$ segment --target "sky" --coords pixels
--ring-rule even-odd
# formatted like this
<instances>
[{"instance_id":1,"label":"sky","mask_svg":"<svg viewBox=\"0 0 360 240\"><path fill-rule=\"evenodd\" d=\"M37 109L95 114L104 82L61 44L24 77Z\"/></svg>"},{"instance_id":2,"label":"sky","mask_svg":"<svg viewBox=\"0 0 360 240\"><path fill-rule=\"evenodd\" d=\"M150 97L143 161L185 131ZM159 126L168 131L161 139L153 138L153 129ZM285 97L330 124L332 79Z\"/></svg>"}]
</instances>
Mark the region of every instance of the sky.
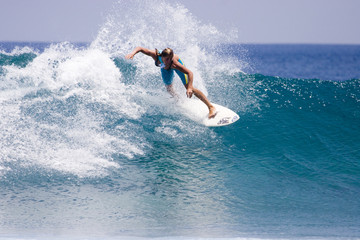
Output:
<instances>
[{"instance_id":1,"label":"sky","mask_svg":"<svg viewBox=\"0 0 360 240\"><path fill-rule=\"evenodd\" d=\"M234 29L238 31L238 43L306 43L329 44L360 44L360 13L360 0L167 0L171 4L176 1L185 6L193 16L204 23L213 25L219 29L229 30ZM0 0L0 41L52 41L91 42L96 36L99 29L116 0Z\"/></svg>"}]
</instances>

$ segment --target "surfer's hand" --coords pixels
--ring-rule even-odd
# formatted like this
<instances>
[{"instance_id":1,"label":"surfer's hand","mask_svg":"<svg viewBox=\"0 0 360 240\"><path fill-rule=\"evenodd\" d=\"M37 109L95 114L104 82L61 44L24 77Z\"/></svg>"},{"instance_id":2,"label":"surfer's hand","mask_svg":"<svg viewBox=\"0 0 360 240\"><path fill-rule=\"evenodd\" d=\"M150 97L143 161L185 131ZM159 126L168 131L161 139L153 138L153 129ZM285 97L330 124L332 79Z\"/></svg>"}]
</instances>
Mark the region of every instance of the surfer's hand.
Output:
<instances>
[{"instance_id":1,"label":"surfer's hand","mask_svg":"<svg viewBox=\"0 0 360 240\"><path fill-rule=\"evenodd\" d=\"M186 93L187 97L190 98L192 97L193 93L193 88L192 87L188 87Z\"/></svg>"},{"instance_id":2,"label":"surfer's hand","mask_svg":"<svg viewBox=\"0 0 360 240\"><path fill-rule=\"evenodd\" d=\"M131 54L128 54L124 57L127 59L133 59L134 55L135 54L129 53Z\"/></svg>"}]
</instances>

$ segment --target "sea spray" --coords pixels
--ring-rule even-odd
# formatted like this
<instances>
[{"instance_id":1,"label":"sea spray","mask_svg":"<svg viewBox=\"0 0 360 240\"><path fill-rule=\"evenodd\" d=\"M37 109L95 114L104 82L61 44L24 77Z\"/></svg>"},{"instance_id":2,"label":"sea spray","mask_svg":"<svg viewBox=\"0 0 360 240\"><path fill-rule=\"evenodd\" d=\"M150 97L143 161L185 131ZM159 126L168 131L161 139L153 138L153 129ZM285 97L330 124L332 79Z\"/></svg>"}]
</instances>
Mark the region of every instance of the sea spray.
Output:
<instances>
[{"instance_id":1,"label":"sea spray","mask_svg":"<svg viewBox=\"0 0 360 240\"><path fill-rule=\"evenodd\" d=\"M114 5L113 10L101 28L98 35L91 45L92 48L97 48L109 53L113 58L122 57L133 50L136 46L141 46L152 49L156 48L161 50L167 47L174 49L175 53L179 55L187 67L193 71L195 75L194 80L196 86L207 94L206 84L216 81L220 81L223 79L217 79L216 72L226 72L230 75L240 71L247 63L238 58L234 58L229 55L225 58L219 56L220 45L233 42L236 37L235 33L224 32L220 31L210 24L204 24L189 12L183 5L177 4L170 4L166 1L158 0L156 1L119 1ZM136 56L134 59L137 69L136 75L137 81L142 81L150 74L158 74L158 69L153 67L153 59L141 56ZM183 90L181 85L175 80L178 90ZM158 79L158 85L163 84Z\"/></svg>"},{"instance_id":2,"label":"sea spray","mask_svg":"<svg viewBox=\"0 0 360 240\"><path fill-rule=\"evenodd\" d=\"M2 134L2 146L1 158L3 163L10 166L14 162L21 162L25 166L34 164L50 169L73 173L80 176L95 175L101 175L107 167L119 167L119 163L113 163L111 153L122 154L127 157L142 153L141 149L126 140L127 134L123 138L118 138L103 128L104 116L113 115L121 118L138 119L142 114L142 108L129 99L133 91L121 83L121 73L107 54L95 49L77 49L67 42L50 46L25 67L19 67L15 65L4 66L5 73L2 77L3 88L1 94L2 106L2 119L1 130L9 134ZM108 110L105 114L104 109Z\"/></svg>"}]
</instances>

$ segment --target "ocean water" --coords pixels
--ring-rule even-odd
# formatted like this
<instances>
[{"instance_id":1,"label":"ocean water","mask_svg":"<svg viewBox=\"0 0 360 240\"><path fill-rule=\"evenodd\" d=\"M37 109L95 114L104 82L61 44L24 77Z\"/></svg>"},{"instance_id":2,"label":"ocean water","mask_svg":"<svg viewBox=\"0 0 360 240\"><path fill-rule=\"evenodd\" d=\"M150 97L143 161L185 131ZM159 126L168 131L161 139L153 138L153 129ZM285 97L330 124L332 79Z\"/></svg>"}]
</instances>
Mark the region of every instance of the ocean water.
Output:
<instances>
[{"instance_id":1,"label":"ocean water","mask_svg":"<svg viewBox=\"0 0 360 240\"><path fill-rule=\"evenodd\" d=\"M233 44L235 36L201 22L183 6L167 4L164 0L153 4L148 1L119 2L109 14L95 39L89 43L29 43L1 42L0 48L0 239L250 239L360 239L360 45L249 45ZM162 82L159 70L149 58L139 53L132 62L123 58L137 45L153 48L172 47L195 74L195 85L208 95L210 101L229 107L239 114L240 120L226 127L210 128L190 119L182 109L191 107L179 79L175 79L175 88L181 98L178 103L168 95ZM147 11L140 12L138 4L145 4ZM161 17L163 12L171 13L169 18Z\"/></svg>"}]
</instances>

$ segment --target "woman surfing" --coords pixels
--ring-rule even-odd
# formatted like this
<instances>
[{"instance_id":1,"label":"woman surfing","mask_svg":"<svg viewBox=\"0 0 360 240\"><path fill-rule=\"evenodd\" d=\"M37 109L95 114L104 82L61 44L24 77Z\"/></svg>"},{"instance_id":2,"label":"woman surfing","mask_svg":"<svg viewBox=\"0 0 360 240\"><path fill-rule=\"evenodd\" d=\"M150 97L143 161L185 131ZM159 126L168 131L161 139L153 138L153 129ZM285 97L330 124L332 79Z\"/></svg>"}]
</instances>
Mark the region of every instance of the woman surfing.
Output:
<instances>
[{"instance_id":1,"label":"woman surfing","mask_svg":"<svg viewBox=\"0 0 360 240\"><path fill-rule=\"evenodd\" d=\"M181 60L178 55L174 54L173 49L167 48L160 52L157 49L153 50L141 47L136 47L132 52L125 56L126 59L132 59L139 52L140 52L153 58L156 66L161 68L162 78L167 90L170 94L174 96L176 95L173 88L172 81L173 83L174 72L176 72L182 81L186 89L186 93L187 97L191 98L193 94L203 102L205 103L209 110L208 118L214 118L216 114L216 110L214 106L210 102L207 98L200 90L193 87L193 73L187 68L185 66Z\"/></svg>"}]
</instances>

